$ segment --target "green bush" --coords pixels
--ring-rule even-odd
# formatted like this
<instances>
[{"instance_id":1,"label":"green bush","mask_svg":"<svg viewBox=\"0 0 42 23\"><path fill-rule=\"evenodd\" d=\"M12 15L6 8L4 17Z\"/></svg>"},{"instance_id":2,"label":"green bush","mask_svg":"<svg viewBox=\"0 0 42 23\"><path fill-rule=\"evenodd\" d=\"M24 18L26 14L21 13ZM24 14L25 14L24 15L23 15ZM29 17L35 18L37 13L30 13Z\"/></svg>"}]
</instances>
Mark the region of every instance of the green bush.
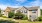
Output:
<instances>
[{"instance_id":1,"label":"green bush","mask_svg":"<svg viewBox=\"0 0 42 23\"><path fill-rule=\"evenodd\" d=\"M14 21L4 20L0 20L0 23L17 23Z\"/></svg>"},{"instance_id":2,"label":"green bush","mask_svg":"<svg viewBox=\"0 0 42 23\"><path fill-rule=\"evenodd\" d=\"M16 15L14 19L22 19L24 17L21 15L22 16L18 15L17 16Z\"/></svg>"},{"instance_id":3,"label":"green bush","mask_svg":"<svg viewBox=\"0 0 42 23\"><path fill-rule=\"evenodd\" d=\"M1 8L0 11L0 18L2 16L1 12Z\"/></svg>"},{"instance_id":4,"label":"green bush","mask_svg":"<svg viewBox=\"0 0 42 23\"><path fill-rule=\"evenodd\" d=\"M22 20L28 20L28 17L26 15L23 19L22 17Z\"/></svg>"},{"instance_id":5,"label":"green bush","mask_svg":"<svg viewBox=\"0 0 42 23\"><path fill-rule=\"evenodd\" d=\"M42 21L42 16L41 16L37 18L38 21Z\"/></svg>"},{"instance_id":6,"label":"green bush","mask_svg":"<svg viewBox=\"0 0 42 23\"><path fill-rule=\"evenodd\" d=\"M14 16L14 12L9 12L8 15L9 18L12 18Z\"/></svg>"},{"instance_id":7,"label":"green bush","mask_svg":"<svg viewBox=\"0 0 42 23\"><path fill-rule=\"evenodd\" d=\"M23 14L18 12L17 14L16 12L14 19L20 19L24 18L25 15Z\"/></svg>"},{"instance_id":8,"label":"green bush","mask_svg":"<svg viewBox=\"0 0 42 23\"><path fill-rule=\"evenodd\" d=\"M0 14L0 17L2 17L2 14Z\"/></svg>"}]
</instances>

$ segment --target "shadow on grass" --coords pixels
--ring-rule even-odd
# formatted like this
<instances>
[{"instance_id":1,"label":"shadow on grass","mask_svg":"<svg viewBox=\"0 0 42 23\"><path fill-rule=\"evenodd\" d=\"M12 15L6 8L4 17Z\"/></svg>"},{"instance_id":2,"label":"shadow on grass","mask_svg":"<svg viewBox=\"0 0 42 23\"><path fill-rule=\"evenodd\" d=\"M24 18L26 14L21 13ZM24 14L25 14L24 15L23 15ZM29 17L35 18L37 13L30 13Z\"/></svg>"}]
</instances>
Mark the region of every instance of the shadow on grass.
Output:
<instances>
[{"instance_id":1,"label":"shadow on grass","mask_svg":"<svg viewBox=\"0 0 42 23\"><path fill-rule=\"evenodd\" d=\"M20 23L18 22L6 20L0 20L0 23Z\"/></svg>"}]
</instances>

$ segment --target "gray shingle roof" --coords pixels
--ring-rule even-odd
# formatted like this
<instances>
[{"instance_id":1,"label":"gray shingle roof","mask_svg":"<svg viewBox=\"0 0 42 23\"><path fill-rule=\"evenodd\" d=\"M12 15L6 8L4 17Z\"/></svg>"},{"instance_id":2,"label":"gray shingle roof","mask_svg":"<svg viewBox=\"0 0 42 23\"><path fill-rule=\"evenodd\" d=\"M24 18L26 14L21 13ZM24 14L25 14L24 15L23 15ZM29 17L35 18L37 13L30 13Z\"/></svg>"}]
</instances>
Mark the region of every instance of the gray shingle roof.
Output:
<instances>
[{"instance_id":1,"label":"gray shingle roof","mask_svg":"<svg viewBox=\"0 0 42 23\"><path fill-rule=\"evenodd\" d=\"M21 7L16 8L8 7L6 7L12 9L10 10L15 10L20 8L24 8L28 10L36 9L40 8L40 6L28 7L23 6Z\"/></svg>"}]
</instances>

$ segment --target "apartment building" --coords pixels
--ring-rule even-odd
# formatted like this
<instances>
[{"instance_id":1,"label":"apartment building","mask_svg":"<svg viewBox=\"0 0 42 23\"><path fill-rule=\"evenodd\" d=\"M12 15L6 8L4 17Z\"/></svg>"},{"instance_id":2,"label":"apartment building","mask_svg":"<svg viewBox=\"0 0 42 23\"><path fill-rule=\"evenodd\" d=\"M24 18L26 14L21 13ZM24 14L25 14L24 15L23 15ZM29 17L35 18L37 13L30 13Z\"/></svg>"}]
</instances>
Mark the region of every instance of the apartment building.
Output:
<instances>
[{"instance_id":1,"label":"apartment building","mask_svg":"<svg viewBox=\"0 0 42 23\"><path fill-rule=\"evenodd\" d=\"M38 6L26 7L23 6L21 7L16 8L8 7L4 10L4 15L8 17L8 12L12 11L16 13L16 12L20 12L19 11L28 16L28 20L30 17L30 16L34 16L33 15L37 17L40 17L40 6Z\"/></svg>"}]
</instances>

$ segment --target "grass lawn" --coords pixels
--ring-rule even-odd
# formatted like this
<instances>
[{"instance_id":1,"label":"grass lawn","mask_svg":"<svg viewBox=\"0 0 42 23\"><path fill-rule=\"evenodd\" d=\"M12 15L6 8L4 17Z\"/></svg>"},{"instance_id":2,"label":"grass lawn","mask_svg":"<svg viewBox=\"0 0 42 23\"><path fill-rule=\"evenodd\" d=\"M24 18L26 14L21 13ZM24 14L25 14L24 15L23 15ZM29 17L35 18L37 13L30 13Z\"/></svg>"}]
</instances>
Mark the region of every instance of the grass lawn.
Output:
<instances>
[{"instance_id":1,"label":"grass lawn","mask_svg":"<svg viewBox=\"0 0 42 23\"><path fill-rule=\"evenodd\" d=\"M14 19L10 18L6 18L0 17L0 20L7 20L16 21Z\"/></svg>"},{"instance_id":2,"label":"grass lawn","mask_svg":"<svg viewBox=\"0 0 42 23\"><path fill-rule=\"evenodd\" d=\"M42 21L39 21L31 22L27 20L15 20L16 22L23 23L42 23ZM0 21L1 19L6 20L14 20L11 18L4 18L0 17Z\"/></svg>"},{"instance_id":3,"label":"grass lawn","mask_svg":"<svg viewBox=\"0 0 42 23\"><path fill-rule=\"evenodd\" d=\"M42 23L42 21L39 21L31 22L27 20L16 20L16 22L23 23Z\"/></svg>"}]
</instances>

